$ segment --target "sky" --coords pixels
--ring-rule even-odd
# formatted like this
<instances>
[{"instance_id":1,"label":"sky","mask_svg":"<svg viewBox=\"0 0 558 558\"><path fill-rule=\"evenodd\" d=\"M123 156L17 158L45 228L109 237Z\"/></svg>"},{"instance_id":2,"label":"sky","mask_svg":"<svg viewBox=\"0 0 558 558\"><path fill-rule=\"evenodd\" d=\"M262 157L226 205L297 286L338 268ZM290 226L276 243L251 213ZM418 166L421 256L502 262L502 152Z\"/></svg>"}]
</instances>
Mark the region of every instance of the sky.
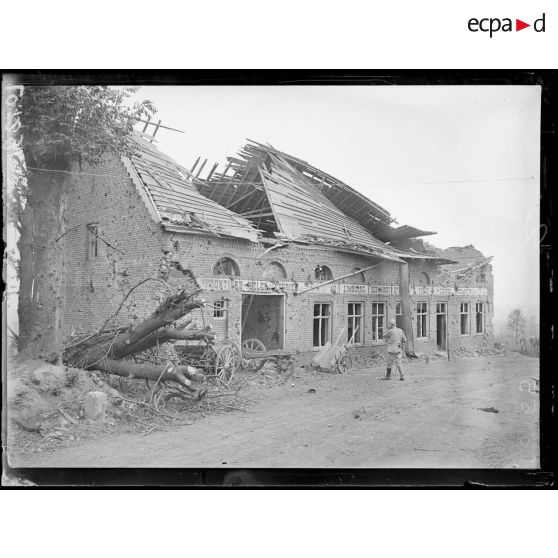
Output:
<instances>
[{"instance_id":1,"label":"sky","mask_svg":"<svg viewBox=\"0 0 558 558\"><path fill-rule=\"evenodd\" d=\"M400 225L407 224L438 233L424 239L441 248L472 244L487 256L493 256L494 281L495 325L501 328L512 308L521 307L527 316L538 318L539 294L539 258L540 87L536 86L157 86L141 87L136 100L151 99L159 111L155 118L168 126L182 130L184 134L161 129L157 132L158 147L187 168L191 168L198 156L208 159L203 174L217 161L222 171L228 155L235 155L248 138L266 143L306 161L345 182L388 210Z\"/></svg>"}]
</instances>

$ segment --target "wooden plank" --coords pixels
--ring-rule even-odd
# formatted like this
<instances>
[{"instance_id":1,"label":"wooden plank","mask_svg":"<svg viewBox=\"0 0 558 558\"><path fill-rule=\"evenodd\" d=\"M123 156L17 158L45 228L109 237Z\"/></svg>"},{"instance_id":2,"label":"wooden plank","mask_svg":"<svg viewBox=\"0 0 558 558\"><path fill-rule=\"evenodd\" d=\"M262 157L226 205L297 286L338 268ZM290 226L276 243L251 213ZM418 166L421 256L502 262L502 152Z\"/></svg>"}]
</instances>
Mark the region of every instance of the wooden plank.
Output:
<instances>
[{"instance_id":1,"label":"wooden plank","mask_svg":"<svg viewBox=\"0 0 558 558\"><path fill-rule=\"evenodd\" d=\"M201 166L196 175L196 178L198 178L204 167L207 162L207 159L204 159L204 160L201 165Z\"/></svg>"},{"instance_id":2,"label":"wooden plank","mask_svg":"<svg viewBox=\"0 0 558 558\"><path fill-rule=\"evenodd\" d=\"M266 195L269 202L270 207L273 213L273 216L279 233L285 234L285 232L275 210L274 204L273 204L269 194L269 191L267 187L266 179L263 172L261 168L259 168L260 175L262 180L262 184L265 190Z\"/></svg>"},{"instance_id":3,"label":"wooden plank","mask_svg":"<svg viewBox=\"0 0 558 558\"><path fill-rule=\"evenodd\" d=\"M228 210L236 205L241 201L254 195L257 191L256 189L245 194L239 198L228 205L226 207Z\"/></svg>"},{"instance_id":4,"label":"wooden plank","mask_svg":"<svg viewBox=\"0 0 558 558\"><path fill-rule=\"evenodd\" d=\"M262 210L256 210L256 211L248 213L238 214L242 217L248 219L257 217L258 218L274 216L274 213L272 212L261 213Z\"/></svg>"},{"instance_id":5,"label":"wooden plank","mask_svg":"<svg viewBox=\"0 0 558 558\"><path fill-rule=\"evenodd\" d=\"M329 223L335 223L337 229L334 234L339 238L346 238L343 227L347 227L354 239L364 241L380 246L383 244L377 241L371 234L358 223L334 207L327 207L323 205L306 207L305 212L311 212L311 214L321 221L320 226L324 231L332 232ZM308 201L304 196L294 195L285 195L284 190L280 192L274 190L273 202L276 207L276 211L281 213L280 207L282 206L293 211L297 214L301 214L301 207L308 205ZM296 204L291 204L291 199L295 200Z\"/></svg>"},{"instance_id":6,"label":"wooden plank","mask_svg":"<svg viewBox=\"0 0 558 558\"><path fill-rule=\"evenodd\" d=\"M251 306L253 302L254 294L250 294L250 298L246 312L246 314L243 318L241 328L241 339L243 334L245 326L249 313Z\"/></svg>"},{"instance_id":7,"label":"wooden plank","mask_svg":"<svg viewBox=\"0 0 558 558\"><path fill-rule=\"evenodd\" d=\"M222 187L223 189L220 197L216 200L215 201L220 204L223 197L233 180L234 176L236 176L236 174L232 176L229 184L228 184ZM242 184L245 180L247 177L246 173L243 178L240 182L239 184Z\"/></svg>"},{"instance_id":8,"label":"wooden plank","mask_svg":"<svg viewBox=\"0 0 558 558\"><path fill-rule=\"evenodd\" d=\"M206 179L208 181L210 180L212 176L218 165L218 163L215 163L213 166Z\"/></svg>"},{"instance_id":9,"label":"wooden plank","mask_svg":"<svg viewBox=\"0 0 558 558\"><path fill-rule=\"evenodd\" d=\"M341 280L364 272L368 270L380 266L385 262L381 262L364 268L336 278L317 284L305 289L295 292L295 295L299 295L322 286L336 282Z\"/></svg>"},{"instance_id":10,"label":"wooden plank","mask_svg":"<svg viewBox=\"0 0 558 558\"><path fill-rule=\"evenodd\" d=\"M194 209L207 212L213 215L219 215L229 217L237 216L225 208L206 198L199 194L199 197L194 195L186 195L170 190L156 186L149 186L152 193L155 198L162 197L172 202L179 204L181 209Z\"/></svg>"},{"instance_id":11,"label":"wooden plank","mask_svg":"<svg viewBox=\"0 0 558 558\"><path fill-rule=\"evenodd\" d=\"M165 187L151 174L143 174L142 179L145 183L147 176L153 181L147 185L154 199L159 201L163 198L169 205L177 205L179 210L188 211L193 211L204 212L210 214L212 218L227 222L232 225L237 224L233 219L234 214L215 202L199 194L196 189L187 186L180 191ZM245 226L251 226L247 220Z\"/></svg>"},{"instance_id":12,"label":"wooden plank","mask_svg":"<svg viewBox=\"0 0 558 558\"><path fill-rule=\"evenodd\" d=\"M155 124L155 129L151 137L151 138L150 142L152 143L155 137L156 133L157 133L162 121L160 119L156 125Z\"/></svg>"}]
</instances>

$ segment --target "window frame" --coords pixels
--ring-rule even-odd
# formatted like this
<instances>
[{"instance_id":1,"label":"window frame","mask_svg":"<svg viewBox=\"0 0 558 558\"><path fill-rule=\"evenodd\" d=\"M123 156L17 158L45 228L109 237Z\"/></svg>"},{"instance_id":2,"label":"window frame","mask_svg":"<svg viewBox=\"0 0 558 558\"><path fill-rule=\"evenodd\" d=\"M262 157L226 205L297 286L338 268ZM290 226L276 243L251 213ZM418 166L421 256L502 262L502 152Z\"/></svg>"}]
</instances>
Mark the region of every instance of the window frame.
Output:
<instances>
[{"instance_id":1,"label":"window frame","mask_svg":"<svg viewBox=\"0 0 558 558\"><path fill-rule=\"evenodd\" d=\"M325 302L319 301L313 303L312 339L313 349L319 349L321 348L331 341L332 313L332 302ZM318 334L320 344L316 345L315 342L315 322L319 321ZM323 314L323 308L328 306L328 315ZM318 315L315 314L316 306L320 306L320 311ZM326 322L326 326L324 330L323 323ZM325 336L321 334L325 331ZM322 341L322 336L323 338L323 344Z\"/></svg>"},{"instance_id":2,"label":"window frame","mask_svg":"<svg viewBox=\"0 0 558 558\"><path fill-rule=\"evenodd\" d=\"M400 329L404 330L403 316L402 309L402 301L400 301L395 303L395 312L396 326ZM400 318L400 320L397 319Z\"/></svg>"},{"instance_id":3,"label":"window frame","mask_svg":"<svg viewBox=\"0 0 558 558\"><path fill-rule=\"evenodd\" d=\"M418 301L416 304L416 339L428 339L429 337L428 302ZM424 305L424 311L419 310L419 305ZM419 328L421 333L419 335ZM426 335L423 334L426 333Z\"/></svg>"},{"instance_id":4,"label":"window frame","mask_svg":"<svg viewBox=\"0 0 558 558\"><path fill-rule=\"evenodd\" d=\"M347 342L348 344L357 324L359 329L356 334L355 338L351 346L360 345L364 345L364 333L363 329L364 319L364 302L360 301L352 301L347 303ZM360 313L356 313L356 306L360 306ZM350 312L350 307L353 306L353 313Z\"/></svg>"},{"instance_id":5,"label":"window frame","mask_svg":"<svg viewBox=\"0 0 558 558\"><path fill-rule=\"evenodd\" d=\"M226 314L229 310L229 299L222 298L214 301L213 306L213 320L222 320L226 319ZM219 309L217 306L217 304L222 305ZM219 313L222 315L215 315Z\"/></svg>"},{"instance_id":6,"label":"window frame","mask_svg":"<svg viewBox=\"0 0 558 558\"><path fill-rule=\"evenodd\" d=\"M223 256L214 264L212 274L213 276L222 277L240 277L240 268L235 260L229 256ZM223 263L221 262L226 262L226 264L231 266L233 273L216 273L217 267Z\"/></svg>"},{"instance_id":7,"label":"window frame","mask_svg":"<svg viewBox=\"0 0 558 558\"><path fill-rule=\"evenodd\" d=\"M483 335L485 332L485 306L484 302L475 302L475 335ZM480 323L481 327L481 331L478 330L479 320L479 315L481 316ZM479 313L478 309L480 305L481 310Z\"/></svg>"},{"instance_id":8,"label":"window frame","mask_svg":"<svg viewBox=\"0 0 558 558\"><path fill-rule=\"evenodd\" d=\"M316 281L321 282L330 281L334 278L333 273L331 269L328 265L322 264L317 264L314 269L314 277ZM327 270L325 279L321 277L325 269Z\"/></svg>"},{"instance_id":9,"label":"window frame","mask_svg":"<svg viewBox=\"0 0 558 558\"><path fill-rule=\"evenodd\" d=\"M460 326L461 337L466 337L471 335L471 328L470 309L471 307L469 302L459 302ZM463 331L463 316L465 316L467 325L465 334ZM463 306L466 305L467 309L466 311L463 311Z\"/></svg>"},{"instance_id":10,"label":"window frame","mask_svg":"<svg viewBox=\"0 0 558 558\"><path fill-rule=\"evenodd\" d=\"M382 341L384 334L386 330L387 318L387 303L384 301L373 301L372 304L371 318L372 342L378 342ZM375 312L375 307L381 306L379 305L383 306L383 313ZM382 326L380 328L379 323L380 316L383 320ZM381 334L379 333L381 329Z\"/></svg>"}]
</instances>

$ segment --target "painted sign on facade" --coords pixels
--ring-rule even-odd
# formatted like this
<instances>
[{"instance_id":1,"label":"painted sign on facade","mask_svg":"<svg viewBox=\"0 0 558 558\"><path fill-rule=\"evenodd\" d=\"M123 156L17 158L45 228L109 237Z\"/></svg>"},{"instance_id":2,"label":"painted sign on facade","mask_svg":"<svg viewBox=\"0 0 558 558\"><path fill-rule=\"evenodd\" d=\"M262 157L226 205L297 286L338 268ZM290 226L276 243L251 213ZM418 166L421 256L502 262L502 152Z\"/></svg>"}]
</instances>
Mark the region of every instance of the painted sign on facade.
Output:
<instances>
[{"instance_id":1,"label":"painted sign on facade","mask_svg":"<svg viewBox=\"0 0 558 558\"><path fill-rule=\"evenodd\" d=\"M238 280L236 279L211 277L197 279L201 287L207 291L229 291L264 292L274 293L281 292L292 293L312 287L314 287L311 292L319 294L343 294L366 295L370 294L385 295L399 294L399 285L377 285L333 283L323 285L315 283L278 282L266 281Z\"/></svg>"},{"instance_id":2,"label":"painted sign on facade","mask_svg":"<svg viewBox=\"0 0 558 558\"><path fill-rule=\"evenodd\" d=\"M486 288L470 288L460 287L457 291L457 295L462 296L474 295L477 296L487 296L488 294L488 289Z\"/></svg>"},{"instance_id":3,"label":"painted sign on facade","mask_svg":"<svg viewBox=\"0 0 558 558\"><path fill-rule=\"evenodd\" d=\"M198 280L202 288L207 291L229 291L233 290L238 291L265 292L295 292L297 283L293 282L279 282L263 281L241 280L235 280L227 278L202 278Z\"/></svg>"},{"instance_id":4,"label":"painted sign on facade","mask_svg":"<svg viewBox=\"0 0 558 558\"><path fill-rule=\"evenodd\" d=\"M451 287L442 287L430 286L424 287L410 286L410 293L416 295L427 295L450 296L454 295L461 296L487 296L488 292L487 288L475 287L467 288L461 287L457 288Z\"/></svg>"},{"instance_id":5,"label":"painted sign on facade","mask_svg":"<svg viewBox=\"0 0 558 558\"><path fill-rule=\"evenodd\" d=\"M351 284L338 284L334 283L320 286L312 283L308 284L300 285L301 289L305 289L316 285L311 292L322 294L335 294L346 295L350 294L355 295L367 295L371 294L378 295L384 295L399 294L399 286L395 285L387 285L381 286L377 285Z\"/></svg>"},{"instance_id":6,"label":"painted sign on facade","mask_svg":"<svg viewBox=\"0 0 558 558\"><path fill-rule=\"evenodd\" d=\"M399 295L399 285L378 285L356 284L332 283L324 285L313 283L280 282L244 280L211 277L198 279L200 286L207 291L231 291L273 293L294 293L315 286L310 292L315 294L352 295ZM431 295L446 296L488 296L487 288L461 288L426 286L428 287L416 287L410 286L410 295L427 296Z\"/></svg>"}]
</instances>

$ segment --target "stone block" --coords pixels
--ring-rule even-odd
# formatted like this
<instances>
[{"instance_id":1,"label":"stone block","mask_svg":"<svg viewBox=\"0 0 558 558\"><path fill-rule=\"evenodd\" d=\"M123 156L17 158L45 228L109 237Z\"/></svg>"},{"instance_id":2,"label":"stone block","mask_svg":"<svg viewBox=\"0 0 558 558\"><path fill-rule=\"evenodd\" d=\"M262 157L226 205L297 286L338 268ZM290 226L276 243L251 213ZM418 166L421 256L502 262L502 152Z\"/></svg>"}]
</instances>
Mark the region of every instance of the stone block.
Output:
<instances>
[{"instance_id":1,"label":"stone block","mask_svg":"<svg viewBox=\"0 0 558 558\"><path fill-rule=\"evenodd\" d=\"M94 391L87 393L85 403L85 419L96 422L102 422L105 420L105 416L107 404L107 395L103 392Z\"/></svg>"}]
</instances>

